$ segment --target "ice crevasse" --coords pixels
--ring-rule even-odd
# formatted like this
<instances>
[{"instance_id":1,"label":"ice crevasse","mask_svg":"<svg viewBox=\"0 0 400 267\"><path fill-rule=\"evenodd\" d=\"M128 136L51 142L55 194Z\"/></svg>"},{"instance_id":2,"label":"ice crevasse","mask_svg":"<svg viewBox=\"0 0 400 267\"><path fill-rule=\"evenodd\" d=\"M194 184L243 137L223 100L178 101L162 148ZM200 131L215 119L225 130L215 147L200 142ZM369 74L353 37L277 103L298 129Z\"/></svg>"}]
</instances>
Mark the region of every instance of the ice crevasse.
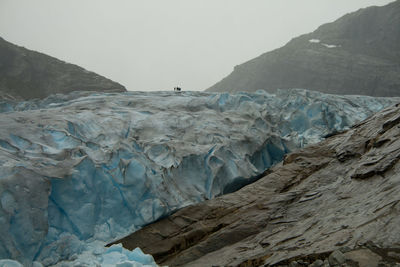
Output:
<instances>
[{"instance_id":1,"label":"ice crevasse","mask_svg":"<svg viewBox=\"0 0 400 267\"><path fill-rule=\"evenodd\" d=\"M182 207L234 191L258 178L265 170L282 159L286 153L308 144L320 141L327 135L344 130L375 112L399 101L399 98L375 98L363 96L337 96L297 89L270 94L260 90L255 93L221 94L198 92L136 92L103 94L99 93L78 93L51 96L46 99L21 102L0 101L0 222L0 258L16 260L26 266L37 264L67 266L84 258L82 265L100 264L107 267L112 261L126 263L135 258L140 265L156 265L140 251L128 252L121 247L103 248L104 244L121 237Z\"/></svg>"}]
</instances>

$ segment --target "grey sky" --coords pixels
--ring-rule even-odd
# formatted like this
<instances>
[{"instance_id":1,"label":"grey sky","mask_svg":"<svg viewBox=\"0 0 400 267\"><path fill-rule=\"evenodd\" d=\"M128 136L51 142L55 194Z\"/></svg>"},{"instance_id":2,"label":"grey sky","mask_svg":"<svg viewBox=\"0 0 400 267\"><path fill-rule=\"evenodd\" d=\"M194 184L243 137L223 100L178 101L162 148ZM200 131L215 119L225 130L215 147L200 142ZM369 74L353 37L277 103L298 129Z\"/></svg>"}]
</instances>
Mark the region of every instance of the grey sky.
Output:
<instances>
[{"instance_id":1,"label":"grey sky","mask_svg":"<svg viewBox=\"0 0 400 267\"><path fill-rule=\"evenodd\" d=\"M281 46L294 37L314 30L321 24L332 21L347 13L366 6L386 4L394 0L139 0L0 0L0 36L13 43L42 52L93 71L112 79L126 86L128 90L169 90L178 84L185 90L204 90L230 73L234 67L263 53Z\"/></svg>"}]
</instances>

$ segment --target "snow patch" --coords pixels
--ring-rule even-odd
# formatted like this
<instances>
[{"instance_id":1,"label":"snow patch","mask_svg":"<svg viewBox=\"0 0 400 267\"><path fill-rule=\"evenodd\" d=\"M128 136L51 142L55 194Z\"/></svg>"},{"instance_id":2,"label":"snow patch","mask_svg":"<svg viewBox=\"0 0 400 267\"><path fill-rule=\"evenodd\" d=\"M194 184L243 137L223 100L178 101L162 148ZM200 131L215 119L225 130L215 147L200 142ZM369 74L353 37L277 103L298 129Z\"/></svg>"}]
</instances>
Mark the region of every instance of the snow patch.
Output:
<instances>
[{"instance_id":1,"label":"snow patch","mask_svg":"<svg viewBox=\"0 0 400 267\"><path fill-rule=\"evenodd\" d=\"M341 46L339 45L332 45L323 43L321 44L327 48L336 48Z\"/></svg>"},{"instance_id":2,"label":"snow patch","mask_svg":"<svg viewBox=\"0 0 400 267\"><path fill-rule=\"evenodd\" d=\"M319 44L327 48L334 48L341 47L341 45L337 45L331 44L321 43L321 40L317 39L310 39L309 41L310 43L314 43Z\"/></svg>"}]
</instances>

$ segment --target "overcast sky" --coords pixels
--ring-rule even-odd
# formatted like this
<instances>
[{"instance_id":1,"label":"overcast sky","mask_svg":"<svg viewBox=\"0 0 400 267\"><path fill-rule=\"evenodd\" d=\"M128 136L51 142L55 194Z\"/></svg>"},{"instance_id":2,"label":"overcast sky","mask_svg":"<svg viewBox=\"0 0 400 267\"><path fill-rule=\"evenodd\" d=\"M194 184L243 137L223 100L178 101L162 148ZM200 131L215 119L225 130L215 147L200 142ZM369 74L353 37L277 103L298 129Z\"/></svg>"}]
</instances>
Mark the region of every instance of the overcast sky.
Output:
<instances>
[{"instance_id":1,"label":"overcast sky","mask_svg":"<svg viewBox=\"0 0 400 267\"><path fill-rule=\"evenodd\" d=\"M321 24L333 21L345 14L372 5L384 5L394 0L0 0L0 36L9 41L33 50L42 52L93 71L125 85L128 90L170 90L178 84L185 90L203 90L209 87L230 73L234 66L242 63L270 50L280 47L296 36L313 31Z\"/></svg>"}]
</instances>

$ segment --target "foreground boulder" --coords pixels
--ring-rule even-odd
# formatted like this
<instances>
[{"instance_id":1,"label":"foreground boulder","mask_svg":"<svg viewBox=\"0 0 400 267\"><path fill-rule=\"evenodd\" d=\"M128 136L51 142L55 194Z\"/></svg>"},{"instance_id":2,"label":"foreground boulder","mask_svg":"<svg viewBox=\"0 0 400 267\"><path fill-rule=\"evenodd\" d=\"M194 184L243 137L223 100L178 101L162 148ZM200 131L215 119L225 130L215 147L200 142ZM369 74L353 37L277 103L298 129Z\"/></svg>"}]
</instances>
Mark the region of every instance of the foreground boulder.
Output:
<instances>
[{"instance_id":1,"label":"foreground boulder","mask_svg":"<svg viewBox=\"0 0 400 267\"><path fill-rule=\"evenodd\" d=\"M378 266L364 264L378 264L382 261L380 266L391 266L400 261L400 215L400 105L382 111L347 131L331 137L322 142L286 156L282 163L270 169L268 174L258 181L234 193L182 209L169 217L147 226L119 241L127 248L141 247L144 252L152 254L159 264L171 266L302 266L298 260L319 266L339 266L356 262L349 266ZM370 260L376 253L375 261Z\"/></svg>"},{"instance_id":2,"label":"foreground boulder","mask_svg":"<svg viewBox=\"0 0 400 267\"><path fill-rule=\"evenodd\" d=\"M63 93L69 93L73 91L91 91L114 92L122 92L127 90L123 86L97 74L86 70L76 65L66 63L62 61L44 54L26 49L8 42L0 37L0 98L21 100L22 99L44 98L52 94Z\"/></svg>"}]
</instances>

